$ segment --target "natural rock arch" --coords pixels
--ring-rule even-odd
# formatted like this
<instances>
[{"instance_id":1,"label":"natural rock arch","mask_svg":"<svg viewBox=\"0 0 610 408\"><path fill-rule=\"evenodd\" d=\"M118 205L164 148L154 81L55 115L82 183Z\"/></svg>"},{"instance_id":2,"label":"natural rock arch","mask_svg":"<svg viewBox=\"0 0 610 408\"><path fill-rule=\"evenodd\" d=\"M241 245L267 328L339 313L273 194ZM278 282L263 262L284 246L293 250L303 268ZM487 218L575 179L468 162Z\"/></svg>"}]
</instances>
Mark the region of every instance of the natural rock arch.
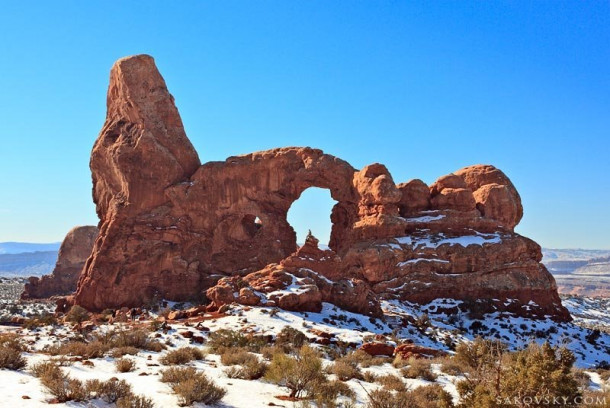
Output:
<instances>
[{"instance_id":1,"label":"natural rock arch","mask_svg":"<svg viewBox=\"0 0 610 408\"><path fill-rule=\"evenodd\" d=\"M418 180L397 186L386 168L376 163L357 170L345 161L309 147L289 147L231 157L224 161L201 164L197 153L186 136L178 111L151 57L143 55L117 60L111 71L106 122L94 146L90 163L93 182L93 194L101 230L79 281L74 301L90 310L141 305L153 296L174 300L200 299L204 292L212 299L212 308L231 301L254 302L253 291L268 290L269 277L280 274L285 284L298 275L319 309L322 299L361 313L379 314L379 299L385 298L421 302L448 296L474 303L480 298L499 299L494 310L508 309L501 299L517 299L509 308L528 307L522 313L554 316L563 321L570 317L561 304L554 280L541 263L540 246L513 232L522 215L521 199L507 176L493 166L483 165L469 167L438 179L431 187ZM309 187L326 188L337 203L330 214L333 225L330 246L334 251L319 251L313 239L296 253L296 236L286 217L292 203ZM294 294L279 303L287 307L308 308L308 301ZM235 299L234 292L247 277L253 288ZM252 224L259 216L262 227Z\"/></svg>"}]
</instances>

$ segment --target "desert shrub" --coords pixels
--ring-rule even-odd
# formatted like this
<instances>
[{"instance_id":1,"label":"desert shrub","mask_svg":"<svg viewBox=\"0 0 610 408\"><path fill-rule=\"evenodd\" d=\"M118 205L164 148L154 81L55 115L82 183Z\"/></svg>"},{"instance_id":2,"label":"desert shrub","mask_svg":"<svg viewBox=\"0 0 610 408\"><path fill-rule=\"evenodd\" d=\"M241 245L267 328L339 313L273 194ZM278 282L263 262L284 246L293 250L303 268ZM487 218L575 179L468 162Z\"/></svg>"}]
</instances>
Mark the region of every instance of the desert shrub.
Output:
<instances>
[{"instance_id":1,"label":"desert shrub","mask_svg":"<svg viewBox=\"0 0 610 408\"><path fill-rule=\"evenodd\" d=\"M195 402L211 405L215 404L223 398L226 393L226 390L217 386L202 373L197 373L197 375L193 378L177 384L172 387L173 391L178 395L180 406L184 406L191 405Z\"/></svg>"},{"instance_id":2,"label":"desert shrub","mask_svg":"<svg viewBox=\"0 0 610 408\"><path fill-rule=\"evenodd\" d=\"M89 319L89 312L82 307L78 305L73 305L65 317L65 320L69 322L80 323Z\"/></svg>"},{"instance_id":3,"label":"desert shrub","mask_svg":"<svg viewBox=\"0 0 610 408\"><path fill-rule=\"evenodd\" d=\"M575 380L578 384L579 388L582 390L588 389L591 380L590 377L584 370L580 369L573 368L571 371L572 371L572 375Z\"/></svg>"},{"instance_id":4,"label":"desert shrub","mask_svg":"<svg viewBox=\"0 0 610 408\"><path fill-rule=\"evenodd\" d=\"M603 390L584 390L582 397L582 402L581 406L587 407L604 408L610 408L610 389L605 389Z\"/></svg>"},{"instance_id":5,"label":"desert shrub","mask_svg":"<svg viewBox=\"0 0 610 408\"><path fill-rule=\"evenodd\" d=\"M223 365L235 365L244 363L253 357L256 358L255 356L244 349L234 349L232 350L227 350L222 353L220 360Z\"/></svg>"},{"instance_id":6,"label":"desert shrub","mask_svg":"<svg viewBox=\"0 0 610 408\"><path fill-rule=\"evenodd\" d=\"M157 352L163 351L166 347L159 341L149 337L149 332L139 329L140 330L128 331L119 331L111 333L110 341L109 342L112 348L118 348L133 347L133 348Z\"/></svg>"},{"instance_id":7,"label":"desert shrub","mask_svg":"<svg viewBox=\"0 0 610 408\"><path fill-rule=\"evenodd\" d=\"M177 349L170 351L166 354L159 360L162 364L167 365L178 365L187 363L194 360L202 360L205 356L201 350L194 347L182 347Z\"/></svg>"},{"instance_id":8,"label":"desert shrub","mask_svg":"<svg viewBox=\"0 0 610 408\"><path fill-rule=\"evenodd\" d=\"M123 373L130 372L134 370L136 365L134 361L134 360L126 358L120 358L122 359L117 359L115 362L115 366L118 372Z\"/></svg>"},{"instance_id":9,"label":"desert shrub","mask_svg":"<svg viewBox=\"0 0 610 408\"><path fill-rule=\"evenodd\" d=\"M275 345L271 345L273 346L266 346L262 348L261 348L260 352L266 360L271 360L275 354L280 353L285 353L285 350Z\"/></svg>"},{"instance_id":10,"label":"desert shrub","mask_svg":"<svg viewBox=\"0 0 610 408\"><path fill-rule=\"evenodd\" d=\"M135 394L129 394L118 399L116 403L116 408L154 408L155 406L151 399L143 396L133 395Z\"/></svg>"},{"instance_id":11,"label":"desert shrub","mask_svg":"<svg viewBox=\"0 0 610 408\"><path fill-rule=\"evenodd\" d=\"M408 365L409 364L408 359L403 359L401 355L399 354L393 359L392 364L395 368L402 368Z\"/></svg>"},{"instance_id":12,"label":"desert shrub","mask_svg":"<svg viewBox=\"0 0 610 408\"><path fill-rule=\"evenodd\" d=\"M340 381L347 381L351 379L362 379L362 373L359 368L357 364L352 360L340 358L339 360L335 361L333 365L329 368L329 372L337 376Z\"/></svg>"},{"instance_id":13,"label":"desert shrub","mask_svg":"<svg viewBox=\"0 0 610 408\"><path fill-rule=\"evenodd\" d=\"M178 383L190 378L194 377L197 371L194 367L171 367L161 371L161 377L160 381L166 383Z\"/></svg>"},{"instance_id":14,"label":"desert shrub","mask_svg":"<svg viewBox=\"0 0 610 408\"><path fill-rule=\"evenodd\" d=\"M435 381L437 377L432 371L430 361L426 359L420 359L410 358L408 361L409 365L401 370L401 373L404 377L413 379L416 378L420 378L429 381Z\"/></svg>"},{"instance_id":15,"label":"desert shrub","mask_svg":"<svg viewBox=\"0 0 610 408\"><path fill-rule=\"evenodd\" d=\"M277 334L275 342L276 346L283 348L286 352L300 348L304 345L308 343L308 339L306 335L300 331L289 326L286 326Z\"/></svg>"},{"instance_id":16,"label":"desert shrub","mask_svg":"<svg viewBox=\"0 0 610 408\"><path fill-rule=\"evenodd\" d=\"M444 373L449 375L458 376L463 374L464 370L462 366L458 363L456 361L453 357L443 357L434 361L440 363L440 370Z\"/></svg>"},{"instance_id":17,"label":"desert shrub","mask_svg":"<svg viewBox=\"0 0 610 408\"><path fill-rule=\"evenodd\" d=\"M308 346L303 346L298 351L295 356L291 356L281 353L274 355L271 363L265 375L266 379L281 386L287 387L290 391L290 398L298 398L305 392L311 394L312 388L316 383L320 383L326 379L322 370L322 362L315 350Z\"/></svg>"},{"instance_id":18,"label":"desert shrub","mask_svg":"<svg viewBox=\"0 0 610 408\"><path fill-rule=\"evenodd\" d=\"M413 408L451 408L454 406L452 396L439 385L434 383L433 385L423 386L407 391L404 400L410 400Z\"/></svg>"},{"instance_id":19,"label":"desert shrub","mask_svg":"<svg viewBox=\"0 0 610 408\"><path fill-rule=\"evenodd\" d=\"M61 375L61 370L55 362L51 361L40 362L35 364L30 367L30 370L34 376L39 378L45 376L57 376Z\"/></svg>"},{"instance_id":20,"label":"desert shrub","mask_svg":"<svg viewBox=\"0 0 610 408\"><path fill-rule=\"evenodd\" d=\"M110 346L102 342L96 340L89 343L82 341L74 341L74 340L66 343L49 347L45 349L50 355L60 355L79 356L90 359L91 358L101 358L110 348Z\"/></svg>"},{"instance_id":21,"label":"desert shrub","mask_svg":"<svg viewBox=\"0 0 610 408\"><path fill-rule=\"evenodd\" d=\"M451 395L443 389L440 385L435 384L433 385L420 387L407 391L405 390L393 393L385 389L381 389L373 391L368 394L369 400L367 404L367 408L452 408L453 406Z\"/></svg>"},{"instance_id":22,"label":"desert shrub","mask_svg":"<svg viewBox=\"0 0 610 408\"><path fill-rule=\"evenodd\" d=\"M364 373L363 371L363 376L362 380L366 382L371 383L376 382L378 376L374 373L370 371L365 371Z\"/></svg>"},{"instance_id":23,"label":"desert shrub","mask_svg":"<svg viewBox=\"0 0 610 408\"><path fill-rule=\"evenodd\" d=\"M235 348L244 348L255 353L259 351L269 343L262 336L246 336L237 331L226 329L220 329L211 333L210 332L207 345L213 352L221 354L228 349Z\"/></svg>"},{"instance_id":24,"label":"desert shrub","mask_svg":"<svg viewBox=\"0 0 610 408\"><path fill-rule=\"evenodd\" d=\"M7 333L3 334L0 334L0 347L5 347L20 351L25 351L25 347L21 341L19 335L12 333Z\"/></svg>"},{"instance_id":25,"label":"desert shrub","mask_svg":"<svg viewBox=\"0 0 610 408\"><path fill-rule=\"evenodd\" d=\"M136 355L139 351L139 349L135 347L131 346L121 346L123 347L118 347L113 349L111 352L112 357L116 358L120 358L126 355Z\"/></svg>"},{"instance_id":26,"label":"desert shrub","mask_svg":"<svg viewBox=\"0 0 610 408\"><path fill-rule=\"evenodd\" d=\"M131 395L132 393L131 385L124 380L120 380L113 378L106 381L101 381L96 379L87 381L85 387L88 393L102 399L108 403L114 403L121 398Z\"/></svg>"},{"instance_id":27,"label":"desert shrub","mask_svg":"<svg viewBox=\"0 0 610 408\"><path fill-rule=\"evenodd\" d=\"M350 364L355 364L360 366L363 368L367 368L373 366L378 366L391 361L391 359L387 357L376 357L372 356L365 352L361 350L357 350L346 354L338 359L339 360L347 362Z\"/></svg>"},{"instance_id":28,"label":"desert shrub","mask_svg":"<svg viewBox=\"0 0 610 408\"><path fill-rule=\"evenodd\" d=\"M53 366L49 365L38 367L32 371L38 374L40 380L45 389L55 397L59 402L76 401L84 401L89 399L89 393L81 381L69 377L68 375L64 374L58 366L53 364Z\"/></svg>"},{"instance_id":29,"label":"desert shrub","mask_svg":"<svg viewBox=\"0 0 610 408\"><path fill-rule=\"evenodd\" d=\"M226 370L225 372L229 378L236 378L252 380L257 379L263 376L267 368L267 364L259 360L258 357L244 350L240 350L235 352L227 351L221 355L221 361L224 365L233 366ZM239 364L239 368L235 366Z\"/></svg>"},{"instance_id":30,"label":"desert shrub","mask_svg":"<svg viewBox=\"0 0 610 408\"><path fill-rule=\"evenodd\" d=\"M469 345L462 345L458 346L455 358L459 361L467 362L466 372L466 379L457 383L457 388L463 407L496 407L498 400L509 400L515 396L519 396L520 400L560 397L573 402L580 396L580 391L571 369L575 359L572 353L565 349L552 347L547 343L540 345L532 342L525 350L509 353L503 347L488 341L478 339Z\"/></svg>"},{"instance_id":31,"label":"desert shrub","mask_svg":"<svg viewBox=\"0 0 610 408\"><path fill-rule=\"evenodd\" d=\"M383 388L382 389L374 390L367 394L369 398L366 407L369 408L414 408L410 401L406 400L404 397L404 393L393 393Z\"/></svg>"},{"instance_id":32,"label":"desert shrub","mask_svg":"<svg viewBox=\"0 0 610 408\"><path fill-rule=\"evenodd\" d=\"M226 393L226 390L217 386L202 373L190 367L184 368L169 368L161 372L161 381L169 383L172 389L179 397L179 404L182 406L190 405L195 402L200 402L211 405L216 403L222 399Z\"/></svg>"},{"instance_id":33,"label":"desert shrub","mask_svg":"<svg viewBox=\"0 0 610 408\"><path fill-rule=\"evenodd\" d=\"M318 408L336 408L337 406L336 400L340 396L344 396L351 399L353 402L355 399L355 393L348 385L340 381L335 380L331 381L325 381L316 385L315 390L315 401Z\"/></svg>"},{"instance_id":34,"label":"desert shrub","mask_svg":"<svg viewBox=\"0 0 610 408\"><path fill-rule=\"evenodd\" d=\"M381 385L385 389L395 391L402 391L406 390L406 385L403 380L399 377L395 375L391 374L387 374L382 376L377 377L376 382Z\"/></svg>"},{"instance_id":35,"label":"desert shrub","mask_svg":"<svg viewBox=\"0 0 610 408\"><path fill-rule=\"evenodd\" d=\"M27 319L22 325L23 328L32 330L42 326L57 325L57 320L53 314L49 313L38 314Z\"/></svg>"},{"instance_id":36,"label":"desert shrub","mask_svg":"<svg viewBox=\"0 0 610 408\"><path fill-rule=\"evenodd\" d=\"M220 329L216 331L211 333L210 333L207 345L213 352L221 351L225 348L245 348L248 343L248 339L241 333L237 331L226 329Z\"/></svg>"},{"instance_id":37,"label":"desert shrub","mask_svg":"<svg viewBox=\"0 0 610 408\"><path fill-rule=\"evenodd\" d=\"M5 369L14 370L18 370L24 367L27 363L25 359L22 355L21 347L13 347L10 345L0 345L0 368Z\"/></svg>"}]
</instances>

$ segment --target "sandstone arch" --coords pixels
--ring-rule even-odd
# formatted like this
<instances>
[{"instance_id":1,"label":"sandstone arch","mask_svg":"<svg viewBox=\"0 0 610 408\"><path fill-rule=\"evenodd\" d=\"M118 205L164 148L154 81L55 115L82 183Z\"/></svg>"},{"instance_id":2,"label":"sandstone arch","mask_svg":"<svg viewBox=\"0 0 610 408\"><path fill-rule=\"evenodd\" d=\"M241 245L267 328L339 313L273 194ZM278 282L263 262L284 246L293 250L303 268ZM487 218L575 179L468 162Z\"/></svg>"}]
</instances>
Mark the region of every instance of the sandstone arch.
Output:
<instances>
[{"instance_id":1,"label":"sandstone arch","mask_svg":"<svg viewBox=\"0 0 610 408\"><path fill-rule=\"evenodd\" d=\"M429 188L421 180L397 185L384 165L375 163L358 170L345 161L310 147L288 147L231 157L223 161L200 164L199 157L186 136L177 109L151 57L143 55L117 60L111 71L106 122L94 146L90 164L93 182L93 196L100 221L100 233L79 281L74 301L90 310L141 305L153 296L174 300L201 299L204 292L213 297L213 308L231 300L251 304L259 299L253 292L264 290L269 276L281 274L285 283L300 275L311 299L329 301L360 313L379 314L379 298L423 301L445 296L475 303L480 296L499 300L494 310L507 309L502 299L519 299L511 308L534 301L539 306L521 310L523 314L551 315L564 320L570 319L558 296L554 279L540 263L540 246L512 231L522 216L521 198L507 176L493 166L473 166L441 178ZM326 188L337 203L330 214L333 225L330 246L334 251L320 251L312 241L296 252L296 235L287 220L287 212L294 201L309 187ZM306 300L291 296L284 307L307 307ZM251 289L238 287L241 278L253 285ZM262 227L252 226L252 217L260 217Z\"/></svg>"}]
</instances>

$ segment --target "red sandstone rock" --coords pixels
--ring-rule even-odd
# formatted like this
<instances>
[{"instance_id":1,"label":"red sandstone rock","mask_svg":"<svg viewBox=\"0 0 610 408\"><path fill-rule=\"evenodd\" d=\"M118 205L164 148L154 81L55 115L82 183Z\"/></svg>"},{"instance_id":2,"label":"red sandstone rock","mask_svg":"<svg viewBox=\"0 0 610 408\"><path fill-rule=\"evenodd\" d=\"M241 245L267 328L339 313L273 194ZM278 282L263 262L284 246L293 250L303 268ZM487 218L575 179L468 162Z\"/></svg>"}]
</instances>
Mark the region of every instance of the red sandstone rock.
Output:
<instances>
[{"instance_id":1,"label":"red sandstone rock","mask_svg":"<svg viewBox=\"0 0 610 408\"><path fill-rule=\"evenodd\" d=\"M395 348L394 346L386 343L372 342L374 343L364 343L359 349L363 351L372 356L393 356Z\"/></svg>"},{"instance_id":2,"label":"red sandstone rock","mask_svg":"<svg viewBox=\"0 0 610 408\"><path fill-rule=\"evenodd\" d=\"M408 182L399 184L396 186L401 192L401 198L399 203L400 215L405 217L430 209L430 189L424 182L418 179L415 179Z\"/></svg>"},{"instance_id":3,"label":"red sandstone rock","mask_svg":"<svg viewBox=\"0 0 610 408\"><path fill-rule=\"evenodd\" d=\"M326 301L353 312L380 315L380 298L426 302L439 297L455 298L467 304L482 299L501 299L488 307L499 311L515 308L521 315L552 316L558 320L570 319L558 296L554 279L540 263L540 246L512 232L522 215L521 201L509 178L492 166L481 165L468 167L438 179L426 193L423 182L413 181L397 187L385 166L376 163L357 171L344 161L316 149L292 147L252 153L202 165L185 134L174 102L150 56L137 56L119 60L112 69L106 122L95 144L91 160L94 199L100 219L100 235L80 279L74 301L92 310L138 306L152 299L188 300L205 292L211 301L210 311L232 303L277 305L291 310L318 311ZM321 251L312 240L297 251L295 232L286 220L287 211L308 187L327 188L337 202L332 211L331 251ZM508 306L502 306L508 298L517 300ZM521 308L532 300L537 307Z\"/></svg>"},{"instance_id":4,"label":"red sandstone rock","mask_svg":"<svg viewBox=\"0 0 610 408\"><path fill-rule=\"evenodd\" d=\"M58 258L53 272L40 278L31 276L25 286L24 291L21 295L21 299L35 299L46 298L57 295L66 295L75 291L77 287L77 283L86 261L90 255L96 238L98 234L97 228L93 226L82 226L71 229L64 239L58 253Z\"/></svg>"},{"instance_id":5,"label":"red sandstone rock","mask_svg":"<svg viewBox=\"0 0 610 408\"><path fill-rule=\"evenodd\" d=\"M402 344L397 346L394 350L394 356L400 356L401 359L406 360L413 358L431 358L439 356L443 356L448 354L441 350L432 349L427 347L414 345L415 344Z\"/></svg>"},{"instance_id":6,"label":"red sandstone rock","mask_svg":"<svg viewBox=\"0 0 610 408\"><path fill-rule=\"evenodd\" d=\"M523 215L523 210L520 197L516 189L510 180L503 172L491 165L476 165L463 168L455 172L474 193L474 197L478 208L483 216L495 219L508 228L512 230L519 222Z\"/></svg>"}]
</instances>

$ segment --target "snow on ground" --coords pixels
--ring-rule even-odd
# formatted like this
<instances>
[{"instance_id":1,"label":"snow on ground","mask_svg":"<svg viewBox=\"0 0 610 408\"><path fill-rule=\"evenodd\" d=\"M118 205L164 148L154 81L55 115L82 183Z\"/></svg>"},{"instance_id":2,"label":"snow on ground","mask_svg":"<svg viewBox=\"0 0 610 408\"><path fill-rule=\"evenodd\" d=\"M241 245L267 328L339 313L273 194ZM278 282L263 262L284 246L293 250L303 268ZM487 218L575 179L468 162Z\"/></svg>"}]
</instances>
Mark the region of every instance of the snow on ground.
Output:
<instances>
[{"instance_id":1,"label":"snow on ground","mask_svg":"<svg viewBox=\"0 0 610 408\"><path fill-rule=\"evenodd\" d=\"M438 299L426 305L417 305L406 302L383 301L384 319L377 319L345 311L330 304L324 304L321 313L290 312L268 307L248 307L233 305L226 316L201 322L205 329L199 330L183 321L170 323L171 329L157 332L158 340L170 345L170 349L193 344L179 334L188 329L204 336L219 329L230 329L262 335L276 335L286 326L298 329L313 339L318 332L328 332L337 340L356 347L380 334L390 341L408 339L419 345L450 351L460 342L473 340L478 335L503 341L512 349L522 348L532 341L540 342L548 341L553 345L567 346L577 357L577 366L590 370L603 361L610 361L610 335L605 331L591 337L592 331L579 325L600 318L606 319L610 312L598 309L602 305L599 301L575 298L563 302L577 318L574 323L556 323L549 320L536 320L517 317L508 313L487 314L478 319L457 309L461 302L451 299ZM136 371L128 373L117 373L113 357L91 359L92 367L77 361L61 370L80 380L96 379L105 380L114 377L128 381L136 394L142 394L153 399L157 407L177 407L177 398L171 391L169 385L159 382L159 371L165 368L158 361L165 352L140 351L137 356L126 356L135 360ZM217 355L209 354L204 360L189 364L204 372L219 385L228 390L219 407L249 408L266 407L271 403L289 408L297 405L279 400L276 396L287 395L287 390L262 380L252 381L228 378ZM0 370L0 407L33 407L46 406L51 397L27 369L19 372ZM19 332L32 351L25 354L29 364L51 358L42 352L45 347L77 336L68 326L47 326L33 330L0 326L0 332ZM348 384L356 394L356 406L363 407L367 399L367 392L379 387L379 384L350 380ZM455 383L458 378L440 372L439 367L432 366L438 377L437 382L457 399ZM401 373L390 364L385 364L362 369L379 375ZM60 407L113 407L100 400L89 402L56 404ZM46 305L27 304L20 313L25 315L51 306ZM410 388L430 384L424 380L403 379ZM591 370L591 388L599 389L603 382ZM112 326L104 325L96 329L101 331L123 327L124 323L116 323ZM331 365L331 360L325 360L325 365Z\"/></svg>"}]
</instances>

